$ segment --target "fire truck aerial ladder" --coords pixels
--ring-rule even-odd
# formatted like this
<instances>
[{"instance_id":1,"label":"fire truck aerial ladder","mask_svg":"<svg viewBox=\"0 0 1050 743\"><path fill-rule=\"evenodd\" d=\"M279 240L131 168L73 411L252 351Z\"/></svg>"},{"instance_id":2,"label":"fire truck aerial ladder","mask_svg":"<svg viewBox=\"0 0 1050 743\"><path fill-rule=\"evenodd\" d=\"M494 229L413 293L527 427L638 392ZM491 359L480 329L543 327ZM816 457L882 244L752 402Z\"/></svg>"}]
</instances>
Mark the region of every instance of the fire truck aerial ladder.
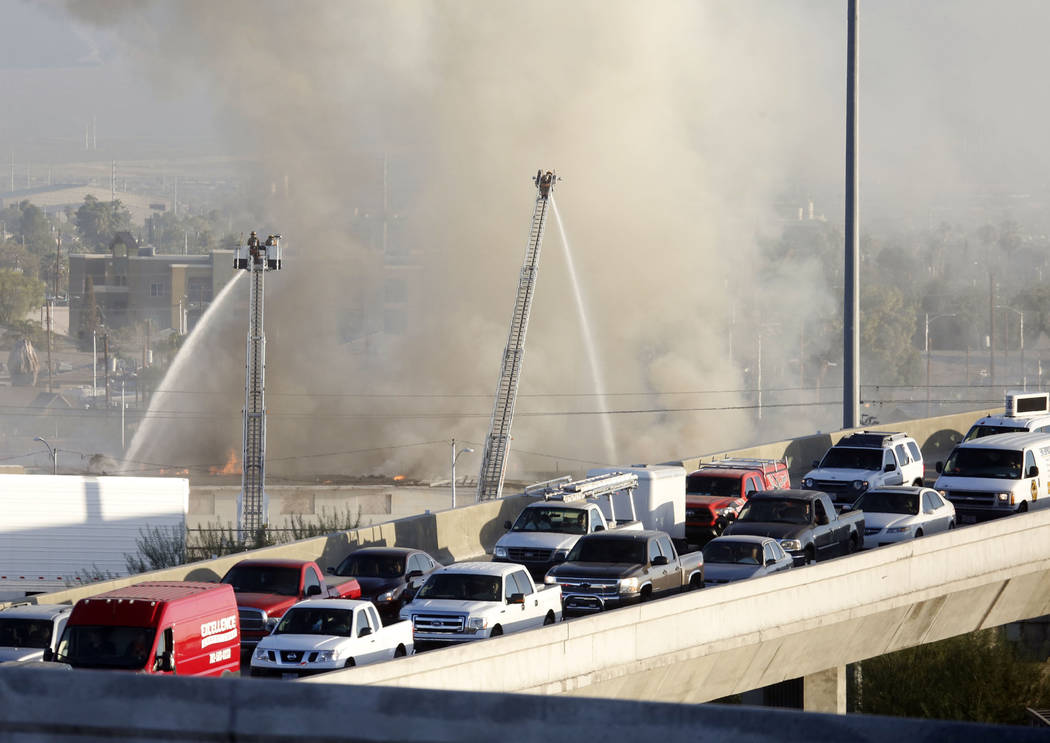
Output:
<instances>
[{"instance_id":1,"label":"fire truck aerial ladder","mask_svg":"<svg viewBox=\"0 0 1050 743\"><path fill-rule=\"evenodd\" d=\"M552 192L558 177L551 170L545 171L537 171L534 181L537 191L529 238L521 271L508 341L505 348L490 427L483 454L477 492L477 501L496 499L501 497L506 468L514 410L524 351L525 338L536 282L539 256L546 220L551 207Z\"/></svg>"},{"instance_id":2,"label":"fire truck aerial ladder","mask_svg":"<svg viewBox=\"0 0 1050 743\"><path fill-rule=\"evenodd\" d=\"M266 427L264 389L265 383L264 280L264 272L280 270L282 266L280 235L269 235L263 244L253 230L245 246L238 246L234 253L234 268L250 272L249 312L249 328L247 338L245 400L243 415L243 461L242 489L237 503L238 535L241 540L255 536L267 520L268 502L264 486L265 442Z\"/></svg>"}]
</instances>

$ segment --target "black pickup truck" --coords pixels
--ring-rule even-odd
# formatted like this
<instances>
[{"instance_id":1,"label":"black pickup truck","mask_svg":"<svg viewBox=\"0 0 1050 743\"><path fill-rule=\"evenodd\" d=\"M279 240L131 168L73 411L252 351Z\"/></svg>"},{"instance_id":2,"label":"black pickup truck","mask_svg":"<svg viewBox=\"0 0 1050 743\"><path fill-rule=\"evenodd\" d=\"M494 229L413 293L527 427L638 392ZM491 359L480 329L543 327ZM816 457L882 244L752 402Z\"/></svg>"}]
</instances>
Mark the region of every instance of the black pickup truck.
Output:
<instances>
[{"instance_id":1,"label":"black pickup truck","mask_svg":"<svg viewBox=\"0 0 1050 743\"><path fill-rule=\"evenodd\" d=\"M565 562L552 568L544 578L545 584L558 584L562 587L563 610L565 614L587 614L704 586L702 552L695 552L679 555L668 534L660 531L643 531L613 531L593 533L580 538L569 553Z\"/></svg>"},{"instance_id":2,"label":"black pickup truck","mask_svg":"<svg viewBox=\"0 0 1050 743\"><path fill-rule=\"evenodd\" d=\"M864 520L862 511L848 511L841 514L837 513L831 500L826 493L819 491L783 489L754 493L743 507L737 520L726 529L725 535L752 535L776 538L786 552L791 554L796 566L854 552L863 544Z\"/></svg>"}]
</instances>

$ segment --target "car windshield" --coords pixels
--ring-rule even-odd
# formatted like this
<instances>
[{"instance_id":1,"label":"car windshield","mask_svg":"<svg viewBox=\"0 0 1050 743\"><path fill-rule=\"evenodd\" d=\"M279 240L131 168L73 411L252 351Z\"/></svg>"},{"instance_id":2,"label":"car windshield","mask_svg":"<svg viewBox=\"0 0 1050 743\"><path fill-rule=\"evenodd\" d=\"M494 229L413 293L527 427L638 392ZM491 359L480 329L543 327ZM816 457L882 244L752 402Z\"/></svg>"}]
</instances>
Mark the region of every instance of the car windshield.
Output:
<instances>
[{"instance_id":1,"label":"car windshield","mask_svg":"<svg viewBox=\"0 0 1050 743\"><path fill-rule=\"evenodd\" d=\"M43 649L49 646L52 632L52 624L51 620L38 619L0 618L0 647L14 647Z\"/></svg>"},{"instance_id":2,"label":"car windshield","mask_svg":"<svg viewBox=\"0 0 1050 743\"><path fill-rule=\"evenodd\" d=\"M396 556L369 554L362 555L351 554L336 568L335 575L342 576L365 577L391 579L398 578L404 575L405 562L401 556Z\"/></svg>"},{"instance_id":3,"label":"car windshield","mask_svg":"<svg viewBox=\"0 0 1050 743\"><path fill-rule=\"evenodd\" d=\"M1005 433L1025 432L1027 429L1018 427L1014 427L990 425L974 425L966 434L963 441L968 441L983 437Z\"/></svg>"},{"instance_id":4,"label":"car windshield","mask_svg":"<svg viewBox=\"0 0 1050 743\"><path fill-rule=\"evenodd\" d=\"M867 492L856 501L854 507L865 512L878 513L908 514L917 515L919 506L919 495L915 493L888 492L875 490Z\"/></svg>"},{"instance_id":5,"label":"car windshield","mask_svg":"<svg viewBox=\"0 0 1050 743\"><path fill-rule=\"evenodd\" d=\"M481 601L502 601L501 589L502 583L501 577L450 572L433 573L416 595L417 599L439 599Z\"/></svg>"},{"instance_id":6,"label":"car windshield","mask_svg":"<svg viewBox=\"0 0 1050 743\"><path fill-rule=\"evenodd\" d=\"M587 530L587 514L585 510L551 506L525 508L512 526L512 531L534 531L576 534L585 534Z\"/></svg>"},{"instance_id":7,"label":"car windshield","mask_svg":"<svg viewBox=\"0 0 1050 743\"><path fill-rule=\"evenodd\" d=\"M1022 474L1022 451L961 447L955 449L949 457L943 468L943 475L963 477L1006 479L1019 479Z\"/></svg>"},{"instance_id":8,"label":"car windshield","mask_svg":"<svg viewBox=\"0 0 1050 743\"><path fill-rule=\"evenodd\" d=\"M588 538L578 541L568 555L567 560L578 562L644 564L646 561L646 540L606 538Z\"/></svg>"},{"instance_id":9,"label":"car windshield","mask_svg":"<svg viewBox=\"0 0 1050 743\"><path fill-rule=\"evenodd\" d=\"M847 447L833 447L828 450L818 468L825 469L833 468L873 471L882 469L883 454L881 449L874 449Z\"/></svg>"},{"instance_id":10,"label":"car windshield","mask_svg":"<svg viewBox=\"0 0 1050 743\"><path fill-rule=\"evenodd\" d=\"M144 669L153 645L155 629L146 627L107 626L67 626L58 646L56 660L76 667L99 668Z\"/></svg>"},{"instance_id":11,"label":"car windshield","mask_svg":"<svg viewBox=\"0 0 1050 743\"><path fill-rule=\"evenodd\" d=\"M280 622L274 630L274 634L294 634L340 636L347 637L351 636L353 615L353 610L322 607L294 607L286 612Z\"/></svg>"},{"instance_id":12,"label":"car windshield","mask_svg":"<svg viewBox=\"0 0 1050 743\"><path fill-rule=\"evenodd\" d=\"M705 495L724 497L738 497L740 493L740 477L720 477L703 474L690 474L686 480L686 494Z\"/></svg>"},{"instance_id":13,"label":"car windshield","mask_svg":"<svg viewBox=\"0 0 1050 743\"><path fill-rule=\"evenodd\" d=\"M752 498L743 506L738 521L798 524L808 524L812 523L810 503L804 501L790 500L772 500Z\"/></svg>"},{"instance_id":14,"label":"car windshield","mask_svg":"<svg viewBox=\"0 0 1050 743\"><path fill-rule=\"evenodd\" d=\"M745 542L722 540L716 539L706 545L703 549L704 563L762 565L762 546L752 542Z\"/></svg>"},{"instance_id":15,"label":"car windshield","mask_svg":"<svg viewBox=\"0 0 1050 743\"><path fill-rule=\"evenodd\" d=\"M235 566L223 577L222 582L233 586L235 592L251 592L293 596L298 595L299 591L300 570L296 568L287 568L268 566Z\"/></svg>"}]
</instances>

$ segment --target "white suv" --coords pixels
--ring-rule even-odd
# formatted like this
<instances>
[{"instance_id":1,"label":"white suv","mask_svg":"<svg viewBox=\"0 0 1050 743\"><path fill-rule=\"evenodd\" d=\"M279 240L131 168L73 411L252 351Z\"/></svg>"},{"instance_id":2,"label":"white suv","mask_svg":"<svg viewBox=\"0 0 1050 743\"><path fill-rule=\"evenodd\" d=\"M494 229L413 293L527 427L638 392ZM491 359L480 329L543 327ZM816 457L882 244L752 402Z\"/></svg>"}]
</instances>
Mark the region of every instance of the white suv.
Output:
<instances>
[{"instance_id":1,"label":"white suv","mask_svg":"<svg viewBox=\"0 0 1050 743\"><path fill-rule=\"evenodd\" d=\"M924 471L923 457L916 441L903 432L862 431L844 437L828 450L820 462L813 461L813 469L802 478L802 488L826 492L837 506L851 504L862 494L871 488L898 485L923 485Z\"/></svg>"}]
</instances>

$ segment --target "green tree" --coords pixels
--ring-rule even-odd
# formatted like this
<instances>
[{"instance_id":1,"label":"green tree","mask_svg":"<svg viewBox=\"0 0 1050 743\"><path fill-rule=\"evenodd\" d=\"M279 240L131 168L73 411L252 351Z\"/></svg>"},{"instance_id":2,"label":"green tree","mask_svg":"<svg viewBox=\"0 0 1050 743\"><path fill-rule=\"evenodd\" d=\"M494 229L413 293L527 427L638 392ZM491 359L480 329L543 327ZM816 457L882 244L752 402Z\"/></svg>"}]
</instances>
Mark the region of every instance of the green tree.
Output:
<instances>
[{"instance_id":1,"label":"green tree","mask_svg":"<svg viewBox=\"0 0 1050 743\"><path fill-rule=\"evenodd\" d=\"M1025 722L1025 706L1046 708L1050 703L1050 685L1044 677L1042 664L1025 659L1016 646L1006 640L1002 627L969 634L888 654L859 664L861 670L854 698L857 702L857 711L870 714L1014 724Z\"/></svg>"},{"instance_id":2,"label":"green tree","mask_svg":"<svg viewBox=\"0 0 1050 743\"><path fill-rule=\"evenodd\" d=\"M860 310L860 346L864 367L873 371L871 378L886 384L914 382L919 369L919 354L912 343L919 313L917 304L894 286L876 285L865 285L861 291Z\"/></svg>"},{"instance_id":3,"label":"green tree","mask_svg":"<svg viewBox=\"0 0 1050 743\"><path fill-rule=\"evenodd\" d=\"M28 276L38 276L40 265L39 258L31 253L18 242L11 240L0 242L0 268L9 268L20 272Z\"/></svg>"},{"instance_id":4,"label":"green tree","mask_svg":"<svg viewBox=\"0 0 1050 743\"><path fill-rule=\"evenodd\" d=\"M22 321L29 312L35 307L39 307L44 302L44 284L36 278L8 268L0 269L0 325L11 325Z\"/></svg>"},{"instance_id":5,"label":"green tree","mask_svg":"<svg viewBox=\"0 0 1050 743\"><path fill-rule=\"evenodd\" d=\"M27 249L38 256L44 256L54 252L55 244L53 233L53 225L41 209L27 201L20 203L21 217L19 231Z\"/></svg>"},{"instance_id":6,"label":"green tree","mask_svg":"<svg viewBox=\"0 0 1050 743\"><path fill-rule=\"evenodd\" d=\"M102 202L88 195L75 214L76 231L87 251L106 252L116 232L129 229L131 224L131 215L119 200L108 202Z\"/></svg>"}]
</instances>

